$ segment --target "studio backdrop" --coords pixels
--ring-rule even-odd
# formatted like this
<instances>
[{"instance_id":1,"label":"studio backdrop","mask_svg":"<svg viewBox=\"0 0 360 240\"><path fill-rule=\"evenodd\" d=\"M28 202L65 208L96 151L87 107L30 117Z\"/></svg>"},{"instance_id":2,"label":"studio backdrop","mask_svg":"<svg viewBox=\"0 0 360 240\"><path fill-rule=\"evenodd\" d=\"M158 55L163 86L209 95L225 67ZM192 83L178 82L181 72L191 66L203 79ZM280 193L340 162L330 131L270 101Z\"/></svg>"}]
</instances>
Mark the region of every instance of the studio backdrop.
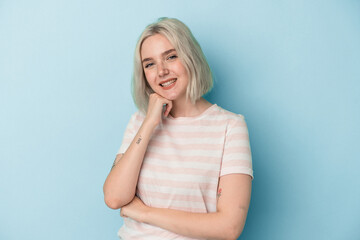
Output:
<instances>
[{"instance_id":1,"label":"studio backdrop","mask_svg":"<svg viewBox=\"0 0 360 240\"><path fill-rule=\"evenodd\" d=\"M198 0L171 1L71 0L0 0L0 239L7 240L29 239L45 240L76 239L117 239L116 234L123 222L118 211L109 209L104 203L102 187L122 140L123 134L131 115L137 110L131 96L131 81L135 43L145 26L160 17L175 17L187 24L199 42L207 58L215 78L214 88L206 97L209 101L233 112L243 114L248 124L253 160L254 174L252 198L245 229L239 239L254 240L301 240L305 239L328 240L360 240L360 154L359 149L360 127L360 2L355 0L299 0L289 1L273 0L214 1Z\"/></svg>"}]
</instances>

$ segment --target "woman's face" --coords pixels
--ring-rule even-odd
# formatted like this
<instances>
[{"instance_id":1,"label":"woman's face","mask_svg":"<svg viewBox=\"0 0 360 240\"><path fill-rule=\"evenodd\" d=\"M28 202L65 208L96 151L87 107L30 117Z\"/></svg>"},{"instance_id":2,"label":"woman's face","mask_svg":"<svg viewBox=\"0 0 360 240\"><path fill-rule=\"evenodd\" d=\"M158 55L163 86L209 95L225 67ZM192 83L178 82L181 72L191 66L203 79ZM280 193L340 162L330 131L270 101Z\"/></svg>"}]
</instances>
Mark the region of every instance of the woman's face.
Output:
<instances>
[{"instance_id":1,"label":"woman's face","mask_svg":"<svg viewBox=\"0 0 360 240\"><path fill-rule=\"evenodd\" d=\"M184 66L178 56L176 51L167 38L160 34L156 34L147 38L142 44L141 49L141 56L142 64L146 79L153 91L165 98L169 100L174 100L185 99L188 82L188 75Z\"/></svg>"}]
</instances>

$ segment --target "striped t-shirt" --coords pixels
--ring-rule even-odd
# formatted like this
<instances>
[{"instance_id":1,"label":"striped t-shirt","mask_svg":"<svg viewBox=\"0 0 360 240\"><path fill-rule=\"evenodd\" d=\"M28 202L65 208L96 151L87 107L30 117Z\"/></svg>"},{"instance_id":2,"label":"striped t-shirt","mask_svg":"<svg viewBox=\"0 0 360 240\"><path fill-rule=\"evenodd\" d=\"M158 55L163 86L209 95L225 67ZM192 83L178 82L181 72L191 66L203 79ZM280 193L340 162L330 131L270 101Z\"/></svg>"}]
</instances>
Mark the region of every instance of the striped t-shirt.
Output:
<instances>
[{"instance_id":1,"label":"striped t-shirt","mask_svg":"<svg viewBox=\"0 0 360 240\"><path fill-rule=\"evenodd\" d=\"M136 195L147 205L151 207L175 209L191 212L204 213L215 212L217 201L216 197L219 177L229 174L238 173L247 174L253 177L252 162L247 125L243 116L229 112L214 104L197 117L184 117L174 118L170 116L162 119L162 123L157 126L149 142L144 158L137 186ZM129 218L124 218L124 224L118 232L119 239L132 240L191 239L148 224L140 223ZM136 112L131 118L125 132L123 142L117 154L125 152L138 131L145 117L142 113Z\"/></svg>"}]
</instances>

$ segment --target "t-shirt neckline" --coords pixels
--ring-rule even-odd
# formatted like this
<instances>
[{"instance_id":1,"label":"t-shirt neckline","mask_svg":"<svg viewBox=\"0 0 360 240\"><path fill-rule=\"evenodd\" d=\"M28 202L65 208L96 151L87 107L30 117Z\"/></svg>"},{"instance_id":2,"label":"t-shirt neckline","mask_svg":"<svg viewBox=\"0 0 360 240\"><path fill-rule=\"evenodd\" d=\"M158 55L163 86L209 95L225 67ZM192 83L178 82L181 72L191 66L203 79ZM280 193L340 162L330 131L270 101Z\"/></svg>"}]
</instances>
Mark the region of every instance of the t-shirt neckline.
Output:
<instances>
[{"instance_id":1,"label":"t-shirt neckline","mask_svg":"<svg viewBox=\"0 0 360 240\"><path fill-rule=\"evenodd\" d=\"M166 118L167 120L176 121L181 121L194 120L199 119L204 117L210 113L213 109L217 107L217 104L213 104L204 111L198 115L190 117L177 117L175 118L173 117L169 114L167 118Z\"/></svg>"}]
</instances>

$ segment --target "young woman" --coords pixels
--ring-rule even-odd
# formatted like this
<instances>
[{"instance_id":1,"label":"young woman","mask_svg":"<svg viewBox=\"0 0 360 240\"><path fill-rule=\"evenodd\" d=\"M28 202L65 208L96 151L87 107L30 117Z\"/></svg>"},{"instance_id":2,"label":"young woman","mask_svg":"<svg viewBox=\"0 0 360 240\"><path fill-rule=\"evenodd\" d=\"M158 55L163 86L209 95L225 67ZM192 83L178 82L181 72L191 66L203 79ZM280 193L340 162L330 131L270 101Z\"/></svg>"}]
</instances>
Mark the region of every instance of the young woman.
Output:
<instances>
[{"instance_id":1,"label":"young woman","mask_svg":"<svg viewBox=\"0 0 360 240\"><path fill-rule=\"evenodd\" d=\"M250 201L252 176L253 178L252 163L247 126L242 115L235 114L205 100L202 96L212 88L212 78L210 69L199 45L185 24L176 19L162 18L146 27L139 40L135 49L133 84L133 96L139 111L133 115L126 129L123 141L110 172L104 184L104 196L106 204L113 209L121 209L121 215L124 219L124 224L118 232L119 237L126 240L145 239L236 239L242 232L245 222Z\"/></svg>"}]
</instances>

